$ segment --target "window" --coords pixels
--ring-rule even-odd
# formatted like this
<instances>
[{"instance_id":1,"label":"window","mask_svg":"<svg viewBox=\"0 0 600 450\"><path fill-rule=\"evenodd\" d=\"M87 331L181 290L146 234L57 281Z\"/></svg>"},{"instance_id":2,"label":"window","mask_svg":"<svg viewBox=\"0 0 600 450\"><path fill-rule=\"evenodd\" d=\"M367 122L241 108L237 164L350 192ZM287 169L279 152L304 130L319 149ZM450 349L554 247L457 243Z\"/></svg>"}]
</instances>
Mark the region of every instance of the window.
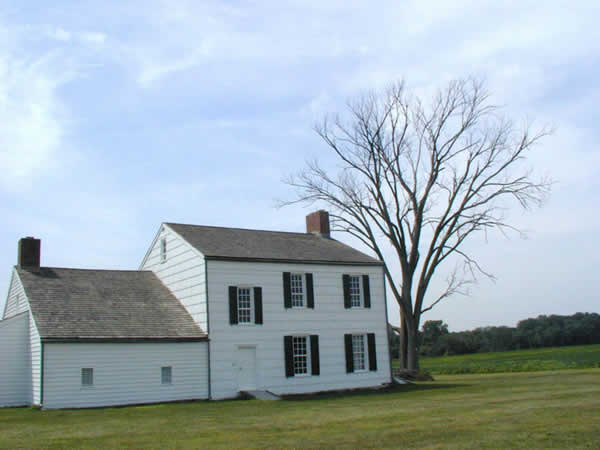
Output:
<instances>
[{"instance_id":1,"label":"window","mask_svg":"<svg viewBox=\"0 0 600 450\"><path fill-rule=\"evenodd\" d=\"M292 307L304 307L304 294L303 279L304 277L300 274L296 274L294 273L290 275L291 289L291 299Z\"/></svg>"},{"instance_id":2,"label":"window","mask_svg":"<svg viewBox=\"0 0 600 450\"><path fill-rule=\"evenodd\" d=\"M295 308L302 308L315 309L315 303L313 281L313 273L297 273L283 272L283 278L284 308L288 309Z\"/></svg>"},{"instance_id":3,"label":"window","mask_svg":"<svg viewBox=\"0 0 600 450\"><path fill-rule=\"evenodd\" d=\"M350 276L349 281L350 299L351 307L361 307L362 303L361 301L360 276Z\"/></svg>"},{"instance_id":4,"label":"window","mask_svg":"<svg viewBox=\"0 0 600 450\"><path fill-rule=\"evenodd\" d=\"M354 372L377 371L376 339L374 333L359 334L344 334L346 362L346 372L350 373Z\"/></svg>"},{"instance_id":5,"label":"window","mask_svg":"<svg viewBox=\"0 0 600 450\"><path fill-rule=\"evenodd\" d=\"M304 374L308 374L308 359L307 344L307 340L306 336L294 336L292 339L293 349L293 353L294 375Z\"/></svg>"},{"instance_id":6,"label":"window","mask_svg":"<svg viewBox=\"0 0 600 450\"><path fill-rule=\"evenodd\" d=\"M229 286L229 320L231 325L244 324L263 324L262 291L262 287Z\"/></svg>"},{"instance_id":7,"label":"window","mask_svg":"<svg viewBox=\"0 0 600 450\"><path fill-rule=\"evenodd\" d=\"M252 312L251 289L249 288L243 288L239 287L238 290L238 323L252 323Z\"/></svg>"},{"instance_id":8,"label":"window","mask_svg":"<svg viewBox=\"0 0 600 450\"><path fill-rule=\"evenodd\" d=\"M371 308L371 298L369 276L368 274L360 275L343 274L342 278L344 301L344 306L346 309L363 308Z\"/></svg>"},{"instance_id":9,"label":"window","mask_svg":"<svg viewBox=\"0 0 600 450\"><path fill-rule=\"evenodd\" d=\"M164 263L166 261L167 257L167 243L166 238L162 238L160 242L160 259L161 263Z\"/></svg>"},{"instance_id":10,"label":"window","mask_svg":"<svg viewBox=\"0 0 600 450\"><path fill-rule=\"evenodd\" d=\"M81 385L84 386L93 386L93 368L82 368L81 371Z\"/></svg>"},{"instance_id":11,"label":"window","mask_svg":"<svg viewBox=\"0 0 600 450\"><path fill-rule=\"evenodd\" d=\"M352 335L352 343L353 363L354 371L360 371L365 370L365 335Z\"/></svg>"},{"instance_id":12,"label":"window","mask_svg":"<svg viewBox=\"0 0 600 450\"><path fill-rule=\"evenodd\" d=\"M165 385L169 385L172 384L172 367L170 366L163 366L165 367L161 367L161 384Z\"/></svg>"},{"instance_id":13,"label":"window","mask_svg":"<svg viewBox=\"0 0 600 450\"><path fill-rule=\"evenodd\" d=\"M305 336L284 336L285 369L286 377L314 375L320 375L319 335Z\"/></svg>"}]
</instances>

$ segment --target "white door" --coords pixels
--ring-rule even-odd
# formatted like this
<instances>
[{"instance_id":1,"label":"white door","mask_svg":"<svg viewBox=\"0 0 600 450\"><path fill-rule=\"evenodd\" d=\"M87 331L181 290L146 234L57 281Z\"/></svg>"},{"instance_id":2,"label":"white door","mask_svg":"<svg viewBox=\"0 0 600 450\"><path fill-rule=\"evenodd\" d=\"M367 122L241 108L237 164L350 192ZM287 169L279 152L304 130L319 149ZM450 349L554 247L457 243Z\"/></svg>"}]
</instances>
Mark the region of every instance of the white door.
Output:
<instances>
[{"instance_id":1,"label":"white door","mask_svg":"<svg viewBox=\"0 0 600 450\"><path fill-rule=\"evenodd\" d=\"M256 390L256 347L238 347L237 357L238 381L238 391Z\"/></svg>"}]
</instances>

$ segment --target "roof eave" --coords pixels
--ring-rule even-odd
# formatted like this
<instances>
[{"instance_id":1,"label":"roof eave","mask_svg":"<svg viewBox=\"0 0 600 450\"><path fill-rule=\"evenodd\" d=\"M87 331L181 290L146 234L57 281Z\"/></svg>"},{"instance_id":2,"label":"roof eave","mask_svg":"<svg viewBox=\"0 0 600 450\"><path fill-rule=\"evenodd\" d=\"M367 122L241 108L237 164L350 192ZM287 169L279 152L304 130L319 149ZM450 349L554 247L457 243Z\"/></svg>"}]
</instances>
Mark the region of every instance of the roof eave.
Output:
<instances>
[{"instance_id":1,"label":"roof eave","mask_svg":"<svg viewBox=\"0 0 600 450\"><path fill-rule=\"evenodd\" d=\"M208 336L169 337L163 337L159 336L151 337L116 337L112 336L86 337L75 336L67 337L54 337L48 336L46 337L41 337L41 341L45 343L137 343L166 342L172 343L179 342L200 342L209 340Z\"/></svg>"},{"instance_id":2,"label":"roof eave","mask_svg":"<svg viewBox=\"0 0 600 450\"><path fill-rule=\"evenodd\" d=\"M205 255L206 260L225 261L255 262L268 263L283 263L304 264L327 265L358 266L382 266L385 264L381 261L341 261L319 260L290 259L268 258L244 257L219 256L212 255Z\"/></svg>"}]
</instances>

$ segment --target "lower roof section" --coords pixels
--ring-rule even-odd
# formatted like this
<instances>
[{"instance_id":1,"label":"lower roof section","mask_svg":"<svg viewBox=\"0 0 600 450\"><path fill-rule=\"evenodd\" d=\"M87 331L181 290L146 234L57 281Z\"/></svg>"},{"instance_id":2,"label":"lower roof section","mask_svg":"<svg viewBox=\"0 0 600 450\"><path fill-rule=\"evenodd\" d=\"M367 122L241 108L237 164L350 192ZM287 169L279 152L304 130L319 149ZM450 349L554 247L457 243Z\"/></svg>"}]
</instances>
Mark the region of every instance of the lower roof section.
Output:
<instances>
[{"instance_id":1,"label":"lower roof section","mask_svg":"<svg viewBox=\"0 0 600 450\"><path fill-rule=\"evenodd\" d=\"M45 342L71 341L76 342L143 341L150 342L180 340L204 340L208 337L164 284L151 271L93 270L43 267L36 270L29 270L17 267L16 271L21 279L40 338Z\"/></svg>"}]
</instances>

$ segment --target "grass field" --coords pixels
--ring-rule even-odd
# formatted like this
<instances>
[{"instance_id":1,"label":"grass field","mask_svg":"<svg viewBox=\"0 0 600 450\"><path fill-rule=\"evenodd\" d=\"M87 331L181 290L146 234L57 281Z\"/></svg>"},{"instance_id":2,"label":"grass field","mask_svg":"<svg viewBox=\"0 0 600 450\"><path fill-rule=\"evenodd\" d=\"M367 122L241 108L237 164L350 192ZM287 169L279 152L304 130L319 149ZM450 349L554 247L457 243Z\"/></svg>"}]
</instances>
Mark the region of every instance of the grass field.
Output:
<instances>
[{"instance_id":1,"label":"grass field","mask_svg":"<svg viewBox=\"0 0 600 450\"><path fill-rule=\"evenodd\" d=\"M273 448L305 447L316 448L507 448L598 448L600 444L600 369L550 372L454 376L438 376L436 382L395 388L387 392L364 392L344 395L334 394L274 402L246 401L202 402L88 410L41 411L29 408L0 409L0 448L86 448L203 448L262 447Z\"/></svg>"},{"instance_id":2,"label":"grass field","mask_svg":"<svg viewBox=\"0 0 600 450\"><path fill-rule=\"evenodd\" d=\"M550 370L577 369L586 368L600 368L600 345L588 345L584 346L573 346L525 350L491 353L485 353L440 357L421 358L420 363L422 369L433 374L497 373L504 372L524 372Z\"/></svg>"}]
</instances>

